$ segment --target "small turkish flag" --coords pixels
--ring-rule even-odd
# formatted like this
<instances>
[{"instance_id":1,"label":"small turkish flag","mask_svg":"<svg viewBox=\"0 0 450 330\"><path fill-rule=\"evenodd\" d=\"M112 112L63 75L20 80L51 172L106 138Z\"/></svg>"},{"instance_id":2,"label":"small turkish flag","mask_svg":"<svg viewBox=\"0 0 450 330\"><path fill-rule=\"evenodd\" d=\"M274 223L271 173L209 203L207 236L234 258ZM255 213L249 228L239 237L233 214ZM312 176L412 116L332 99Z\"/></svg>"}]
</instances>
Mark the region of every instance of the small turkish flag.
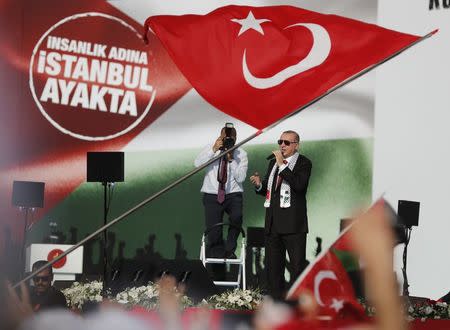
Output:
<instances>
[{"instance_id":1,"label":"small turkish flag","mask_svg":"<svg viewBox=\"0 0 450 330\"><path fill-rule=\"evenodd\" d=\"M162 42L174 61L195 89L209 102L218 109L259 129L264 128L322 95L340 83L367 68L382 61L416 41L419 37L401 33L358 21L334 15L326 15L290 6L255 7L241 6L226 6L205 15L161 16L149 17L145 23L145 34L149 27Z\"/></svg>"},{"instance_id":2,"label":"small turkish flag","mask_svg":"<svg viewBox=\"0 0 450 330\"><path fill-rule=\"evenodd\" d=\"M357 301L352 284L345 270L340 261L331 249L322 256L298 283L294 284L294 287L290 290L288 298L292 299L297 297L304 291L313 292L316 301L319 306L319 315L328 315L334 317L342 312L346 305L350 305L353 311L359 312L361 317L364 317L364 310Z\"/></svg>"},{"instance_id":3,"label":"small turkish flag","mask_svg":"<svg viewBox=\"0 0 450 330\"><path fill-rule=\"evenodd\" d=\"M359 270L360 266L353 242L352 235L357 235L352 228L353 224L350 224L327 250L323 251L311 265L303 272L290 289L286 298L291 299L299 297L302 292L313 292L316 301L319 306L319 314L326 315L334 317L338 316L351 316L350 318L362 320L366 318L364 310L359 303L355 294L355 290L349 276L349 271ZM372 205L372 207L365 213L378 212L378 217L389 214L389 208L382 198ZM356 221L369 221L361 218ZM384 219L375 218L378 222Z\"/></svg>"}]
</instances>

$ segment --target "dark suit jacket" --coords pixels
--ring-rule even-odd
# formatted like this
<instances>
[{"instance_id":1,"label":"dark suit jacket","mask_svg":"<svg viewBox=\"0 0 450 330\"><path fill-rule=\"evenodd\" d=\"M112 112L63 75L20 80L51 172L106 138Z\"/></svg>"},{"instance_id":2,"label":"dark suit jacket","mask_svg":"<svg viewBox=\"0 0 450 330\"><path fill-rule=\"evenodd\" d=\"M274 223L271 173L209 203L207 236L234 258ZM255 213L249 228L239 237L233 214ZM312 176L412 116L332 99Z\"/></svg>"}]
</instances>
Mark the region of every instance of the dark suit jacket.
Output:
<instances>
[{"instance_id":1,"label":"dark suit jacket","mask_svg":"<svg viewBox=\"0 0 450 330\"><path fill-rule=\"evenodd\" d=\"M30 292L30 301L34 311L40 311L49 308L67 308L66 299L63 293L59 290L52 286L51 286L47 292L41 295L37 295L33 288Z\"/></svg>"},{"instance_id":2,"label":"dark suit jacket","mask_svg":"<svg viewBox=\"0 0 450 330\"><path fill-rule=\"evenodd\" d=\"M273 183L271 201L270 207L266 209L265 226L266 233L273 231L280 234L304 233L308 233L308 224L307 213L306 196L312 165L311 161L303 155L299 155L297 162L292 171L288 167L278 174L290 185L291 193L291 206L288 208L280 208L280 189L274 190L276 183L276 177L274 178ZM267 173L262 182L262 189L256 193L266 196L268 180L273 167L275 164L275 158L269 164Z\"/></svg>"}]
</instances>

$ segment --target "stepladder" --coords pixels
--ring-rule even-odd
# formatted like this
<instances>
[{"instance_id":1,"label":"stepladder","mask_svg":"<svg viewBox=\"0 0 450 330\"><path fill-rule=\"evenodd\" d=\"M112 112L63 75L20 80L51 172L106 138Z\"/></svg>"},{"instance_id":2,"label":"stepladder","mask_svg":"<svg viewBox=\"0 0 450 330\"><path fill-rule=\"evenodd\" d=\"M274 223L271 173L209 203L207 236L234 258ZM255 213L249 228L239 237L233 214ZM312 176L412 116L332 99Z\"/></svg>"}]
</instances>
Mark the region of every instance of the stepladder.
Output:
<instances>
[{"instance_id":1,"label":"stepladder","mask_svg":"<svg viewBox=\"0 0 450 330\"><path fill-rule=\"evenodd\" d=\"M246 238L245 231L240 227L235 227L239 229L242 236L241 240L239 256L234 258L223 258L211 257L207 256L206 246L207 242L207 236L210 230L214 227L221 227L225 225L234 226L226 223L219 223L208 229L202 234L200 253L200 258L205 268L209 264L222 264L226 266L229 265L237 265L238 269L237 276L234 280L222 280L218 281L213 279L213 281L216 286L229 287L239 288L240 286L244 291L246 288L246 271L245 267L246 261Z\"/></svg>"}]
</instances>

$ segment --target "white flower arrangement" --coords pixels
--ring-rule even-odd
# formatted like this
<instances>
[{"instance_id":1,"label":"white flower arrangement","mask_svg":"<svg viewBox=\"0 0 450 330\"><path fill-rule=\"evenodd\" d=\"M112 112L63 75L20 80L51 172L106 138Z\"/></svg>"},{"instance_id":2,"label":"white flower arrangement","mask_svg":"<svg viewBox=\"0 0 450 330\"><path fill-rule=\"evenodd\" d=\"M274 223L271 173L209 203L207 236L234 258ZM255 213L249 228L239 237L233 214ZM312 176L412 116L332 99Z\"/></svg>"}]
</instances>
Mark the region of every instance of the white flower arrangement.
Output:
<instances>
[{"instance_id":1,"label":"white flower arrangement","mask_svg":"<svg viewBox=\"0 0 450 330\"><path fill-rule=\"evenodd\" d=\"M159 301L159 285L149 282L146 286L134 287L128 288L119 293L114 297L109 297L108 299L130 307L135 306L141 306L148 309L153 309L158 307ZM84 303L88 301L98 302L102 302L102 293L103 283L98 281L91 282L85 283L74 282L72 286L62 291L66 298L68 306L73 309L81 309ZM193 304L189 297L182 295L175 289L174 293L179 296L180 302L183 308L193 306Z\"/></svg>"},{"instance_id":2,"label":"white flower arrangement","mask_svg":"<svg viewBox=\"0 0 450 330\"><path fill-rule=\"evenodd\" d=\"M158 285L149 282L147 286L144 286L128 288L121 292L116 295L115 300L119 303L129 306L139 305L149 309L152 309L156 307L158 302L159 289Z\"/></svg>"},{"instance_id":3,"label":"white flower arrangement","mask_svg":"<svg viewBox=\"0 0 450 330\"><path fill-rule=\"evenodd\" d=\"M199 306L207 306L210 308L226 310L256 310L262 302L263 296L258 289L249 290L233 289L220 294L214 295L202 301ZM125 305L129 307L136 306L141 306L148 309L154 309L158 307L159 303L159 285L151 282L144 286L128 288L109 299ZM102 293L103 283L99 281L93 281L86 283L74 282L72 286L62 291L67 299L68 306L73 309L81 309L84 303L89 301L96 302L102 302ZM421 319L423 320L431 318L436 319L450 319L450 305L444 302L438 302L431 300L410 305L405 310L407 320ZM176 294L179 298L181 307L186 308L194 305L192 301L186 296L181 294L174 288ZM369 316L374 316L376 312L375 308L367 305L364 301L360 301Z\"/></svg>"},{"instance_id":4,"label":"white flower arrangement","mask_svg":"<svg viewBox=\"0 0 450 330\"><path fill-rule=\"evenodd\" d=\"M124 304L128 306L141 306L148 309L153 309L158 307L159 303L159 285L149 282L147 286L144 286L128 288L121 292L116 295L115 300L119 303ZM181 306L184 308L188 307L193 306L193 302L186 295L182 295L175 287L174 290L174 294L179 298Z\"/></svg>"},{"instance_id":5,"label":"white flower arrangement","mask_svg":"<svg viewBox=\"0 0 450 330\"><path fill-rule=\"evenodd\" d=\"M263 296L258 289L254 290L244 290L236 288L236 289L227 291L221 294L214 295L207 299L202 302L202 305L208 305L212 308L226 310L226 309L237 310L255 310L261 303L263 299Z\"/></svg>"},{"instance_id":6,"label":"white flower arrangement","mask_svg":"<svg viewBox=\"0 0 450 330\"><path fill-rule=\"evenodd\" d=\"M128 288L121 292L117 294L114 300L121 304L129 306L133 306L138 305L150 309L157 307L158 302L159 288L157 284L152 284L154 283L150 282L146 285L132 288Z\"/></svg>"},{"instance_id":7,"label":"white flower arrangement","mask_svg":"<svg viewBox=\"0 0 450 330\"><path fill-rule=\"evenodd\" d=\"M81 309L84 303L88 301L101 302L103 298L102 295L103 283L99 281L94 281L86 283L74 282L71 287L63 290L62 291L66 298L68 306L73 309Z\"/></svg>"},{"instance_id":8,"label":"white flower arrangement","mask_svg":"<svg viewBox=\"0 0 450 330\"><path fill-rule=\"evenodd\" d=\"M419 318L423 319L427 318L440 319L450 319L450 306L446 302L442 302L429 300L424 303L419 303L413 304L408 307L408 312L410 319L415 319Z\"/></svg>"},{"instance_id":9,"label":"white flower arrangement","mask_svg":"<svg viewBox=\"0 0 450 330\"><path fill-rule=\"evenodd\" d=\"M405 317L408 321L412 321L415 319L421 319L423 322L427 319L450 319L450 305L445 302L441 302L428 299L428 300L422 302L410 304L405 307ZM364 301L359 301L365 308L367 315L372 316L376 315L376 308L366 305Z\"/></svg>"}]
</instances>

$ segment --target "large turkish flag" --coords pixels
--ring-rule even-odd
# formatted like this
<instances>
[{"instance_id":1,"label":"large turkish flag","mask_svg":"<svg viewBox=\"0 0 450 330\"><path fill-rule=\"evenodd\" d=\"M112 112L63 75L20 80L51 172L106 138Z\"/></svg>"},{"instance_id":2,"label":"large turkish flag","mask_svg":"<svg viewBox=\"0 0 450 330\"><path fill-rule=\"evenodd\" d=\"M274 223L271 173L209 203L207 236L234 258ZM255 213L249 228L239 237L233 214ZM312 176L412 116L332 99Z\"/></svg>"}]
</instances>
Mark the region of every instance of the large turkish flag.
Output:
<instances>
[{"instance_id":1,"label":"large turkish flag","mask_svg":"<svg viewBox=\"0 0 450 330\"><path fill-rule=\"evenodd\" d=\"M401 33L358 21L334 15L326 15L290 6L255 7L241 6L227 6L216 10L206 15L156 16L147 19L145 29L150 28L162 42L177 65L196 90L209 102L218 109L259 129L264 128L325 93L338 84L367 68L382 61L416 41L419 37Z\"/></svg>"}]
</instances>

